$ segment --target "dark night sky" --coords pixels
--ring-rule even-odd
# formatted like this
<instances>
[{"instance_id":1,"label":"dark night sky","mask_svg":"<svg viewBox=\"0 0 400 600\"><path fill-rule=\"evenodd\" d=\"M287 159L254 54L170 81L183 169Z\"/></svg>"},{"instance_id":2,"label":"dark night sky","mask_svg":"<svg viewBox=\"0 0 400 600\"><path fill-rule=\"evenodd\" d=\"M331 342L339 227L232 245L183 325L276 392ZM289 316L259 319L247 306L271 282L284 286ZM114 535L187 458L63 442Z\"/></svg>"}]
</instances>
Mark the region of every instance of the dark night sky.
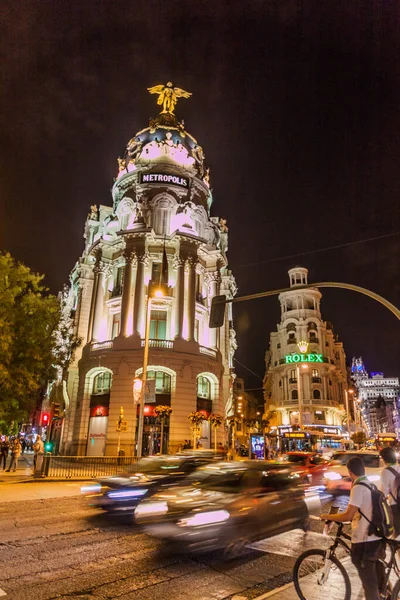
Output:
<instances>
[{"instance_id":1,"label":"dark night sky","mask_svg":"<svg viewBox=\"0 0 400 600\"><path fill-rule=\"evenodd\" d=\"M0 166L1 246L36 270L47 274L47 283L54 293L60 288L81 251L83 226L90 204L111 202L110 189L116 173L116 158L123 153L126 142L158 112L154 97L145 88L170 80L193 93L192 99L179 101L176 112L204 148L211 172L214 197L213 214L227 217L230 231L229 260L242 294L287 286L287 269L298 263L308 267L310 281L332 280L349 282L373 289L398 305L400 294L400 236L292 258L287 256L398 232L400 228L399 196L400 186L400 3L395 0L256 0L230 1L148 0L122 1L2 0L1 55L1 161ZM332 321L350 359L353 354L362 355L370 371L384 370L387 375L400 375L399 323L386 309L369 299L347 291L323 290L323 318ZM262 376L264 371L263 356L279 317L277 297L241 305L236 312L239 347L237 359ZM256 377L246 377L248 387L260 385Z\"/></svg>"}]
</instances>

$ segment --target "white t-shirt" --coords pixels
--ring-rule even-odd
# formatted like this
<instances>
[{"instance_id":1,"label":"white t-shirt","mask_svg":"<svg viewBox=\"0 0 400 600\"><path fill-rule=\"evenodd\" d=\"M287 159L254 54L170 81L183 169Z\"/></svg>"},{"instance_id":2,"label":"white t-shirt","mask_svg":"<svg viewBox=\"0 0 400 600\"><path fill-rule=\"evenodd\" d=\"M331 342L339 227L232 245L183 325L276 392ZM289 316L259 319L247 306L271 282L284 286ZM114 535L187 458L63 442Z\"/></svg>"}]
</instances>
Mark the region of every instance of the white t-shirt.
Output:
<instances>
[{"instance_id":1,"label":"white t-shirt","mask_svg":"<svg viewBox=\"0 0 400 600\"><path fill-rule=\"evenodd\" d=\"M398 504L394 498L398 497L397 496L396 491L395 480L395 476L388 468L384 468L381 473L380 484L380 489L385 495L388 499L389 504L392 505ZM394 470L400 474L400 465L390 465Z\"/></svg>"},{"instance_id":2,"label":"white t-shirt","mask_svg":"<svg viewBox=\"0 0 400 600\"><path fill-rule=\"evenodd\" d=\"M355 484L351 490L349 504L360 509L367 518L363 517L358 510L353 518L351 526L352 528L351 539L352 543L359 543L379 540L383 539L375 535L368 535L368 531L370 524L367 519L372 520L372 510L373 512L371 491L365 485ZM366 478L362 483L370 484Z\"/></svg>"}]
</instances>

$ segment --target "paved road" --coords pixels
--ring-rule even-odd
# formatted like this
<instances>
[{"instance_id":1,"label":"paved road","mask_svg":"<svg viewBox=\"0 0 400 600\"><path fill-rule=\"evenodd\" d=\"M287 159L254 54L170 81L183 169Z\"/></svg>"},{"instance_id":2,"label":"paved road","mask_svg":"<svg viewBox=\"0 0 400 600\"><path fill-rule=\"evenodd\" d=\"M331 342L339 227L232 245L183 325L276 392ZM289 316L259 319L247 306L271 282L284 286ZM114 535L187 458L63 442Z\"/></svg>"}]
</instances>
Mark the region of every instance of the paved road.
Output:
<instances>
[{"instance_id":1,"label":"paved road","mask_svg":"<svg viewBox=\"0 0 400 600\"><path fill-rule=\"evenodd\" d=\"M226 561L219 552L198 558L172 555L159 543L127 524L109 520L88 508L79 496L48 498L0 503L0 587L11 600L49 600L53 599L74 600L104 600L108 599L139 600L194 600L231 599L237 596L247 599L254 598L289 581L295 557L306 544L313 546L324 542L314 533L292 532L283 539L275 539L248 549L242 557ZM13 484L16 499L18 495L17 489L22 485L30 489L34 484ZM60 495L56 488L48 488L55 494Z\"/></svg>"}]
</instances>

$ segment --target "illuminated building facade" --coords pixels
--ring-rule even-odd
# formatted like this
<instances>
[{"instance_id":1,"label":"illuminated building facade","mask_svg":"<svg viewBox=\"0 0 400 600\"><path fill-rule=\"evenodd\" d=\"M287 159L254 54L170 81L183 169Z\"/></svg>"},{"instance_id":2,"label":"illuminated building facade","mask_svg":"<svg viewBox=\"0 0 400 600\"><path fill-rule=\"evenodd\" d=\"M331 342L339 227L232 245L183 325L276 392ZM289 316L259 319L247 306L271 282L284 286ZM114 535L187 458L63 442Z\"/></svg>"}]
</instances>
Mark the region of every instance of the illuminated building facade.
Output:
<instances>
[{"instance_id":1,"label":"illuminated building facade","mask_svg":"<svg viewBox=\"0 0 400 600\"><path fill-rule=\"evenodd\" d=\"M290 290L280 294L281 320L277 327L277 331L271 333L269 349L266 354L266 372L264 382L265 411L275 411L275 428L280 427L286 431L299 426L309 430L322 431L340 435L344 410L347 379L344 348L342 343L338 341L329 322L323 321L320 308L321 294L317 288L299 289L299 286L307 284L308 271L300 266L289 270Z\"/></svg>"},{"instance_id":2,"label":"illuminated building facade","mask_svg":"<svg viewBox=\"0 0 400 600\"><path fill-rule=\"evenodd\" d=\"M378 372L374 372L369 375L361 357L352 359L351 375L357 389L363 417L367 425L369 434L373 436L379 433L390 432L400 434L399 402L400 398L399 377L384 377L384 373Z\"/></svg>"},{"instance_id":3,"label":"illuminated building facade","mask_svg":"<svg viewBox=\"0 0 400 600\"><path fill-rule=\"evenodd\" d=\"M134 452L139 408L133 382L142 373L146 310L150 301L150 330L148 379L145 396L143 454L161 452L160 426L154 410L157 405L171 406L172 413L164 428L163 451L176 450L190 435L189 413L197 410L227 414L232 403L232 364L236 343L232 321L231 304L227 305L225 324L221 329L209 329L208 320L212 296L223 294L232 297L236 292L235 281L227 265L228 231L225 220L210 216L212 197L209 174L202 149L173 113L175 104L166 104L167 109L129 141L123 158L118 160L118 173L112 189L113 206L92 206L84 228L85 248L70 276L69 302L75 331L83 340L69 369L66 393L66 413L62 437L62 452L77 455L113 455L117 453L118 436L116 424L123 406L123 425L120 432L120 446L128 456ZM201 446L210 447L209 424L204 423L201 433ZM152 291L161 285L163 297L152 297Z\"/></svg>"}]
</instances>

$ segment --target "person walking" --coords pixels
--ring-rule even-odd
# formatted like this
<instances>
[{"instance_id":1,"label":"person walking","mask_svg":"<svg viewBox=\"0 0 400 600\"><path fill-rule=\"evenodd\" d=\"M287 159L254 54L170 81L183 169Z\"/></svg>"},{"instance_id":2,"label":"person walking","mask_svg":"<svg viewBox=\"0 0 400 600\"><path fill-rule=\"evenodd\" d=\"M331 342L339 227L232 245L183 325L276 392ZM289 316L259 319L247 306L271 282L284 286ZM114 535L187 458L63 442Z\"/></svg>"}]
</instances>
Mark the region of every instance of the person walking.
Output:
<instances>
[{"instance_id":1,"label":"person walking","mask_svg":"<svg viewBox=\"0 0 400 600\"><path fill-rule=\"evenodd\" d=\"M9 468L5 471L9 473L12 469L15 472L17 468L18 460L20 456L21 452L21 445L19 439L16 437L13 442L11 448L11 458Z\"/></svg>"},{"instance_id":2,"label":"person walking","mask_svg":"<svg viewBox=\"0 0 400 600\"><path fill-rule=\"evenodd\" d=\"M38 435L36 439L34 446L33 444L34 460L34 470L36 469L37 457L39 453L42 454L44 453L44 443L42 440L40 435Z\"/></svg>"},{"instance_id":3,"label":"person walking","mask_svg":"<svg viewBox=\"0 0 400 600\"><path fill-rule=\"evenodd\" d=\"M379 559L384 557L384 544L382 538L369 533L373 510L371 487L365 473L364 462L358 457L352 457L347 463L348 472L353 484L351 489L349 503L345 512L336 514L321 514L321 520L327 520L337 522L346 522L351 521L352 530L351 537L351 559L358 572L363 587L366 600L380 600L379 588L385 577L383 565Z\"/></svg>"},{"instance_id":4,"label":"person walking","mask_svg":"<svg viewBox=\"0 0 400 600\"><path fill-rule=\"evenodd\" d=\"M392 510L394 523L394 535L397 537L400 533L400 509L397 500L400 483L400 467L397 463L396 450L392 447L384 447L380 453L381 456L385 464L385 468L382 470L379 487L385 495Z\"/></svg>"},{"instance_id":5,"label":"person walking","mask_svg":"<svg viewBox=\"0 0 400 600\"><path fill-rule=\"evenodd\" d=\"M2 441L0 447L0 464L3 464L2 469L5 470L8 456L10 448L10 443L8 437L9 436L5 436Z\"/></svg>"}]
</instances>

